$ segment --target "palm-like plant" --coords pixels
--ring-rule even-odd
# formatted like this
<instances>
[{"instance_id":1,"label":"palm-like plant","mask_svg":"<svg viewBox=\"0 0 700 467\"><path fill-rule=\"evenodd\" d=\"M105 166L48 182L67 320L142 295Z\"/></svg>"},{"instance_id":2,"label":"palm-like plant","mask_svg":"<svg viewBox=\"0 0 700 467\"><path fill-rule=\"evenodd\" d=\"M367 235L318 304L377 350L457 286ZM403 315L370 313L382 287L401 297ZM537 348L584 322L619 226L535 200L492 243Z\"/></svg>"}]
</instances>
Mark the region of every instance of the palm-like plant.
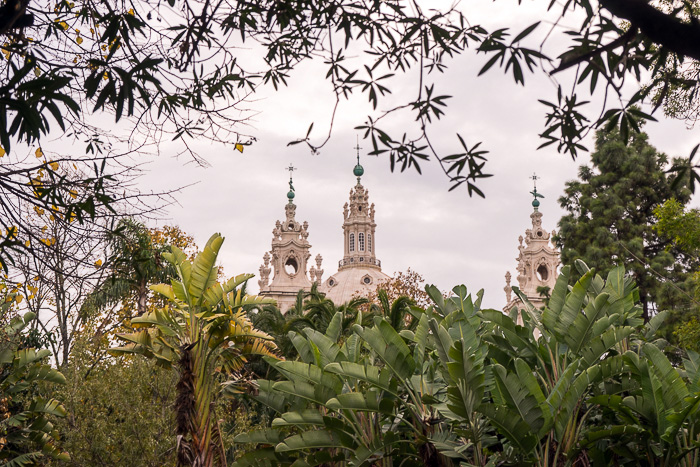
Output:
<instances>
[{"instance_id":1,"label":"palm-like plant","mask_svg":"<svg viewBox=\"0 0 700 467\"><path fill-rule=\"evenodd\" d=\"M378 304L372 304L371 309L374 314L386 316L393 328L398 331L405 329L414 330L418 323L418 319L411 315L411 306L416 305L413 299L404 295L398 297L393 302L389 300L388 292L384 289L380 289L377 294Z\"/></svg>"},{"instance_id":2,"label":"palm-like plant","mask_svg":"<svg viewBox=\"0 0 700 467\"><path fill-rule=\"evenodd\" d=\"M176 367L179 374L176 401L177 456L179 465L206 467L225 463L218 425L213 410L215 399L222 389L229 393L238 391L237 379L230 380L221 385L219 380L222 375L236 375L251 354L273 357L275 346L270 336L254 328L247 315L249 308L262 306L273 301L245 294L245 284L253 275L238 275L222 284L216 281L218 269L215 264L223 239L219 234L214 234L192 263L181 250L175 247L162 256L175 268L179 280L172 280L170 285L164 284L154 285L151 289L167 298L170 305L133 320L132 324L143 329L136 332L117 336L129 343L125 346L111 349L112 354L142 354L169 368Z\"/></svg>"},{"instance_id":3,"label":"palm-like plant","mask_svg":"<svg viewBox=\"0 0 700 467\"><path fill-rule=\"evenodd\" d=\"M307 327L312 327L313 323L303 315L303 298L304 292L300 290L297 300L297 305L294 306L284 315L276 305L269 304L262 307L255 313L251 315L251 319L255 328L260 330L272 336L278 348L278 352L285 358L288 359L296 357L297 353L289 336L290 331L298 332Z\"/></svg>"},{"instance_id":4,"label":"palm-like plant","mask_svg":"<svg viewBox=\"0 0 700 467\"><path fill-rule=\"evenodd\" d=\"M50 398L34 397L22 404L12 402L13 396L17 398L40 382L65 384L65 378L60 372L50 367L45 361L52 354L47 349L17 348L19 334L36 315L27 312L23 317L16 316L5 326L0 329L2 337L0 348L0 464L10 467L20 467L39 464L46 457L62 460L69 460L70 456L57 447L57 434L48 416L64 417L66 413L65 409L57 400ZM0 316L6 313L11 302L4 301L0 307Z\"/></svg>"},{"instance_id":5,"label":"palm-like plant","mask_svg":"<svg viewBox=\"0 0 700 467\"><path fill-rule=\"evenodd\" d=\"M346 303L338 306L331 300L327 298L317 290L317 286L315 283L309 292L306 293L303 307L305 312L304 317L310 321L312 328L321 333L325 333L331 322L335 317L337 312L341 312L341 335L345 336L350 334L352 325L357 322L364 325L369 325L372 321L374 313L363 313L362 307L368 303L368 299L361 297L355 297Z\"/></svg>"}]
</instances>

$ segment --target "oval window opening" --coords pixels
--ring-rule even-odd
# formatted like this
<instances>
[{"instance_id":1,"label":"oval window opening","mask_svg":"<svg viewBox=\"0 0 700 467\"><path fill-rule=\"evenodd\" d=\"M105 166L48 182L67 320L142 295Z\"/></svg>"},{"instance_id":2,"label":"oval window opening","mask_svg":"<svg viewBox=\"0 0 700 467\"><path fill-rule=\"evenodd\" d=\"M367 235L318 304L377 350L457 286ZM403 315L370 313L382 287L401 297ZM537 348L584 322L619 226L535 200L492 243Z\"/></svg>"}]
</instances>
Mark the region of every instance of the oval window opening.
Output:
<instances>
[{"instance_id":1,"label":"oval window opening","mask_svg":"<svg viewBox=\"0 0 700 467\"><path fill-rule=\"evenodd\" d=\"M548 278L548 270L546 266L544 265L540 265L537 269L536 273L539 280L542 281L546 281Z\"/></svg>"},{"instance_id":2,"label":"oval window opening","mask_svg":"<svg viewBox=\"0 0 700 467\"><path fill-rule=\"evenodd\" d=\"M291 258L288 258L284 265L285 271L288 275L292 275L297 273L298 268L298 264L295 258L293 257L289 257Z\"/></svg>"}]
</instances>

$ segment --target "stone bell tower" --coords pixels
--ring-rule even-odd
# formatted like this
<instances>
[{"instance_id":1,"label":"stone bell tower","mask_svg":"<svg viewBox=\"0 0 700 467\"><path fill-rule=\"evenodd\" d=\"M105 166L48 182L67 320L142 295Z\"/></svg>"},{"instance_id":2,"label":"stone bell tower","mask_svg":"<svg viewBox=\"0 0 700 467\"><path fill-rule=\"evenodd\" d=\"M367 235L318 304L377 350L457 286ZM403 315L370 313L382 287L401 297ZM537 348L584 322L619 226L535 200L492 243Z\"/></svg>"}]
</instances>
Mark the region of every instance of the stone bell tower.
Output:
<instances>
[{"instance_id":1,"label":"stone bell tower","mask_svg":"<svg viewBox=\"0 0 700 467\"><path fill-rule=\"evenodd\" d=\"M350 189L349 198L349 203L345 203L343 210L343 258L339 262L338 271L332 275L319 287L319 291L323 293L336 304L346 303L354 297L361 296L365 297L376 291L381 284L389 280L389 276L382 272L380 260L376 257L376 250L377 242L376 238L375 205L369 203L369 191L361 184L361 178L364 173L364 169L360 163L359 142L357 149L357 163L353 169L353 174L357 180L355 186Z\"/></svg>"},{"instance_id":2,"label":"stone bell tower","mask_svg":"<svg viewBox=\"0 0 700 467\"><path fill-rule=\"evenodd\" d=\"M559 253L550 241L555 232L550 233L542 228L542 214L538 209L540 203L538 199L544 196L537 192L536 185L537 176L533 174L534 189L531 193L534 198L532 205L534 210L530 217L532 221L532 228L526 230L525 235L519 237L517 276L518 286L520 290L535 307L540 309L544 304L545 286L550 294L556 283L558 273L557 269L560 263ZM521 303L520 299L512 293L511 274L507 271L505 288L507 304L504 308L504 312L509 312L513 307Z\"/></svg>"},{"instance_id":3,"label":"stone bell tower","mask_svg":"<svg viewBox=\"0 0 700 467\"><path fill-rule=\"evenodd\" d=\"M272 235L271 250L262 257L264 262L259 269L261 278L258 282L261 296L275 299L281 311L285 314L296 301L296 296L299 290L310 290L312 284L307 275L308 271L307 267L309 259L311 258L308 227L308 222L298 223L295 218L296 206L293 202L295 195L292 179L292 173L295 169L290 165L288 169L290 173L288 201L285 207L285 220L276 222ZM322 256L316 255L316 267L312 267L312 278L314 282L320 283L323 272L321 268ZM273 273L271 281L269 275Z\"/></svg>"}]
</instances>

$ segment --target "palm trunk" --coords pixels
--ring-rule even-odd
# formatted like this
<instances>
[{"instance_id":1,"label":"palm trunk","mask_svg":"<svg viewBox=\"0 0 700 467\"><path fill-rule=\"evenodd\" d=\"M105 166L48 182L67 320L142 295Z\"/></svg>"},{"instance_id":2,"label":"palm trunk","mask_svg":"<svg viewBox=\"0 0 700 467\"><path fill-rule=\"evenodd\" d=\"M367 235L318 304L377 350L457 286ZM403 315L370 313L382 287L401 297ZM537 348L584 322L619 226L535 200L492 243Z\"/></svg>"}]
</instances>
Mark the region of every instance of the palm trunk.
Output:
<instances>
[{"instance_id":1,"label":"palm trunk","mask_svg":"<svg viewBox=\"0 0 700 467\"><path fill-rule=\"evenodd\" d=\"M220 465L225 465L225 455L214 441L214 419L212 398L214 381L207 371L206 358L208 349L205 343L199 342L194 345L184 345L180 347L181 355L179 363L180 369L180 379L176 387L176 431L178 439L177 457L179 466L206 467L213 467L218 457Z\"/></svg>"}]
</instances>

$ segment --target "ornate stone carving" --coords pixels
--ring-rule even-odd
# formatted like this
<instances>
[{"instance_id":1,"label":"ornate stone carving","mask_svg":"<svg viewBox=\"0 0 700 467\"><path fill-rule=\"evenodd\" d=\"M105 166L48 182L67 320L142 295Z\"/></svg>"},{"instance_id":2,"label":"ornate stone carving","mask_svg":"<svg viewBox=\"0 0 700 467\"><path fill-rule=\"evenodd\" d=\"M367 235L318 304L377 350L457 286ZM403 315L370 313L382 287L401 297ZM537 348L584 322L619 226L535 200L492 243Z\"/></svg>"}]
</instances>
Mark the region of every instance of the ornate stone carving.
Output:
<instances>
[{"instance_id":1,"label":"ornate stone carving","mask_svg":"<svg viewBox=\"0 0 700 467\"><path fill-rule=\"evenodd\" d=\"M321 267L322 261L322 257L319 253L315 259L316 263L316 267L312 266L310 269L310 274L313 282L321 286L322 280L322 276L324 271Z\"/></svg>"},{"instance_id":2,"label":"ornate stone carving","mask_svg":"<svg viewBox=\"0 0 700 467\"><path fill-rule=\"evenodd\" d=\"M505 294L506 292L506 301L509 302L511 301L512 288L510 284L511 282L511 274L510 272L506 272L505 277L506 281L506 285L504 288Z\"/></svg>"},{"instance_id":3,"label":"ornate stone carving","mask_svg":"<svg viewBox=\"0 0 700 467\"><path fill-rule=\"evenodd\" d=\"M271 273L270 262L270 255L267 251L263 257L264 261L264 264L260 266L259 270L260 274L260 279L258 282L260 289L262 290L268 286L270 271Z\"/></svg>"}]
</instances>

